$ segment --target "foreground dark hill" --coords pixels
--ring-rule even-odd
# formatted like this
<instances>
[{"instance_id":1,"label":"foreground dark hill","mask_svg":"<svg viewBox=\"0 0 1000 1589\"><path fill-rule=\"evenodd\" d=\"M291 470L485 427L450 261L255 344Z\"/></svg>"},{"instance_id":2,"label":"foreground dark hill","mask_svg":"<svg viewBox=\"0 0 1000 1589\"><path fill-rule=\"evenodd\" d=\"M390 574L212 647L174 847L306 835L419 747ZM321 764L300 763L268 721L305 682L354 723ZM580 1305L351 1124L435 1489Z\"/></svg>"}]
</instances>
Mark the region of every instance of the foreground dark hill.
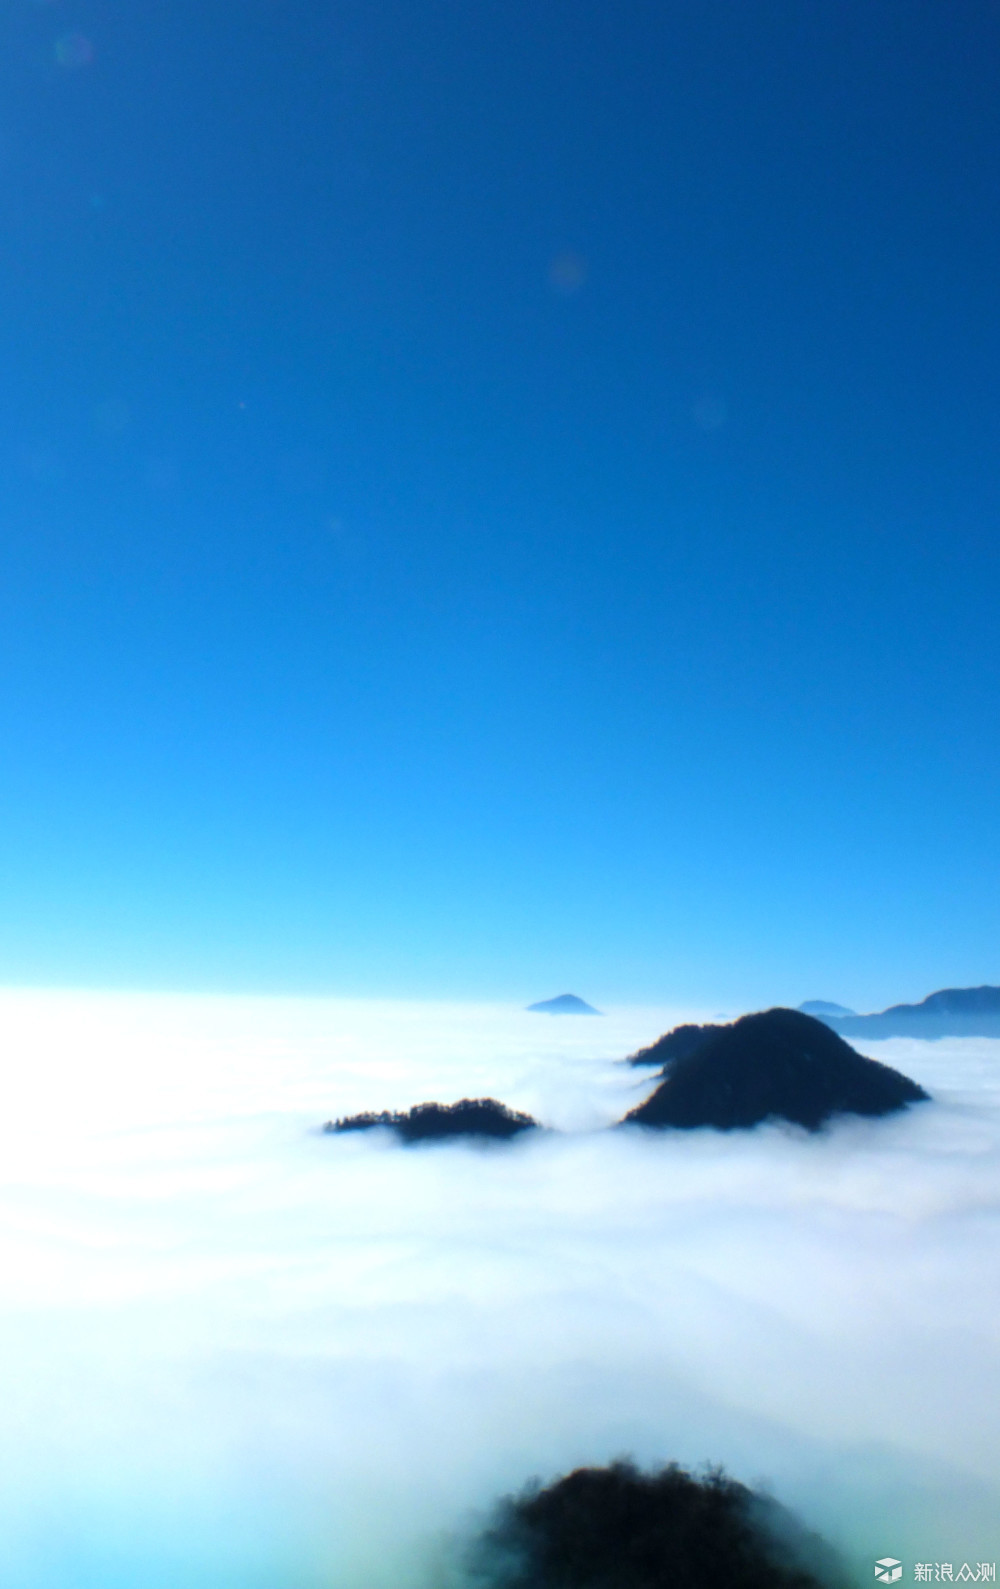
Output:
<instances>
[{"instance_id":1,"label":"foreground dark hill","mask_svg":"<svg viewBox=\"0 0 1000 1589\"><path fill-rule=\"evenodd\" d=\"M919 1004L894 1006L875 1014L841 1016L824 1014L820 1017L834 1030L842 1035L876 1039L899 1037L934 1039L949 1037L1000 1037L1000 987L985 985L966 989L944 989L930 995Z\"/></svg>"},{"instance_id":2,"label":"foreground dark hill","mask_svg":"<svg viewBox=\"0 0 1000 1589\"><path fill-rule=\"evenodd\" d=\"M599 1011L574 994L567 993L550 999L535 1003L527 1007L528 1012L554 1014L552 1015L571 1014L600 1015Z\"/></svg>"},{"instance_id":3,"label":"foreground dark hill","mask_svg":"<svg viewBox=\"0 0 1000 1589\"><path fill-rule=\"evenodd\" d=\"M421 1104L405 1112L364 1113L328 1122L323 1128L328 1134L369 1130L381 1127L389 1127L406 1143L459 1137L504 1140L527 1130L538 1128L538 1123L529 1115L512 1110L493 1098L472 1100L463 1099L451 1105L430 1102Z\"/></svg>"},{"instance_id":4,"label":"foreground dark hill","mask_svg":"<svg viewBox=\"0 0 1000 1589\"><path fill-rule=\"evenodd\" d=\"M659 1087L645 1103L629 1113L624 1122L659 1127L735 1129L752 1127L769 1118L783 1119L815 1131L836 1114L849 1113L871 1116L887 1114L928 1096L916 1083L887 1066L861 1056L826 1025L798 1011L780 1008L746 1016L711 1036L684 1057L672 1060Z\"/></svg>"},{"instance_id":5,"label":"foreground dark hill","mask_svg":"<svg viewBox=\"0 0 1000 1589\"><path fill-rule=\"evenodd\" d=\"M824 1589L848 1581L833 1551L777 1503L714 1471L699 1479L674 1465L646 1475L627 1462L602 1469L579 1469L549 1486L503 1502L493 1527L473 1546L469 1563L471 1582L483 1589L679 1589Z\"/></svg>"}]
</instances>

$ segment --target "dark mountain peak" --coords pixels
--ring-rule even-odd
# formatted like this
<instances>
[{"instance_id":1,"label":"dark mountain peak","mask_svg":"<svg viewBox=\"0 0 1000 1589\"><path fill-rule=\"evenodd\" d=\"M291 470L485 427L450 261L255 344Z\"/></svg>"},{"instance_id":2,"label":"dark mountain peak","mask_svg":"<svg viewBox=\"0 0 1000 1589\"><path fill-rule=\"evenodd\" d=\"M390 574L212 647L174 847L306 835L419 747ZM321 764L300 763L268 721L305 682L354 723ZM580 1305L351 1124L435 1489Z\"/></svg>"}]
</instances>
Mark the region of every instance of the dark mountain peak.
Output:
<instances>
[{"instance_id":1,"label":"dark mountain peak","mask_svg":"<svg viewBox=\"0 0 1000 1589\"><path fill-rule=\"evenodd\" d=\"M473 1582L496 1589L654 1589L716 1589L721 1582L734 1589L832 1589L849 1581L845 1568L830 1546L772 1498L755 1492L714 1468L697 1477L674 1464L648 1474L621 1460L605 1468L581 1468L543 1488L536 1485L501 1503L488 1530L472 1544L468 1564Z\"/></svg>"},{"instance_id":2,"label":"dark mountain peak","mask_svg":"<svg viewBox=\"0 0 1000 1589\"><path fill-rule=\"evenodd\" d=\"M825 1024L797 1010L778 1008L745 1016L714 1034L684 1057L672 1060L661 1084L645 1103L629 1113L624 1122L660 1127L694 1128L708 1125L717 1129L750 1128L769 1118L783 1119L815 1131L837 1114L883 1115L928 1097L916 1083L887 1066L861 1056Z\"/></svg>"},{"instance_id":3,"label":"dark mountain peak","mask_svg":"<svg viewBox=\"0 0 1000 1589\"><path fill-rule=\"evenodd\" d=\"M576 1014L599 1015L599 1011L574 994L566 993L547 1000L532 1004L526 1008L531 1012L554 1014Z\"/></svg>"},{"instance_id":4,"label":"dark mountain peak","mask_svg":"<svg viewBox=\"0 0 1000 1589\"><path fill-rule=\"evenodd\" d=\"M472 1100L463 1099L449 1106L434 1102L422 1103L405 1112L385 1111L377 1113L368 1112L327 1122L323 1129L329 1133L361 1131L384 1127L393 1130L405 1143L459 1137L502 1140L539 1126L531 1116L511 1109L493 1098Z\"/></svg>"},{"instance_id":5,"label":"dark mountain peak","mask_svg":"<svg viewBox=\"0 0 1000 1589\"><path fill-rule=\"evenodd\" d=\"M634 1066L657 1065L662 1067L674 1060L683 1058L692 1053L713 1035L726 1029L722 1024L683 1024L673 1029L651 1045L638 1051L628 1057L627 1063Z\"/></svg>"}]
</instances>

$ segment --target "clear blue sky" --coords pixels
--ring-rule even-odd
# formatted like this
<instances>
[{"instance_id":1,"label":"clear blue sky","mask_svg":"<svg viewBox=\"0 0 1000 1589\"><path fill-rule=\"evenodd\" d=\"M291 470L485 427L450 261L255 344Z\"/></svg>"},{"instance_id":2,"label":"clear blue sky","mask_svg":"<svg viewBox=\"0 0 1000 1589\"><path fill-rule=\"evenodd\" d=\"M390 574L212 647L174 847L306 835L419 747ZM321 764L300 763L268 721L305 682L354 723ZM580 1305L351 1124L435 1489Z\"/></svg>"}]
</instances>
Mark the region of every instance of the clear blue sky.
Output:
<instances>
[{"instance_id":1,"label":"clear blue sky","mask_svg":"<svg viewBox=\"0 0 1000 1589\"><path fill-rule=\"evenodd\" d=\"M539 998L569 988L595 999L706 1001L724 1007L823 996L870 1008L947 983L1000 982L998 535L1000 480L1000 4L941 0L483 0L309 0L9 0L0 19L2 574L0 578L0 982Z\"/></svg>"}]
</instances>

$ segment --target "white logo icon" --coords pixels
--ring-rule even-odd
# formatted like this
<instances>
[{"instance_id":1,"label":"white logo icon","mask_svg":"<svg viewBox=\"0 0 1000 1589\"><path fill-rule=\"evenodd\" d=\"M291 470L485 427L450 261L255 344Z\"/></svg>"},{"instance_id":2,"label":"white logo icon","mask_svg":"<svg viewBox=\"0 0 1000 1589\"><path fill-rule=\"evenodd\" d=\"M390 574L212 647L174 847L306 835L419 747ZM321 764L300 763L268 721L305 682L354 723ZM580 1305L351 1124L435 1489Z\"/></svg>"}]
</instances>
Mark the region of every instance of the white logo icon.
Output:
<instances>
[{"instance_id":1,"label":"white logo icon","mask_svg":"<svg viewBox=\"0 0 1000 1589\"><path fill-rule=\"evenodd\" d=\"M902 1576L902 1564L896 1559L887 1557L878 1560L875 1565L875 1577L877 1581L886 1584L896 1583Z\"/></svg>"}]
</instances>

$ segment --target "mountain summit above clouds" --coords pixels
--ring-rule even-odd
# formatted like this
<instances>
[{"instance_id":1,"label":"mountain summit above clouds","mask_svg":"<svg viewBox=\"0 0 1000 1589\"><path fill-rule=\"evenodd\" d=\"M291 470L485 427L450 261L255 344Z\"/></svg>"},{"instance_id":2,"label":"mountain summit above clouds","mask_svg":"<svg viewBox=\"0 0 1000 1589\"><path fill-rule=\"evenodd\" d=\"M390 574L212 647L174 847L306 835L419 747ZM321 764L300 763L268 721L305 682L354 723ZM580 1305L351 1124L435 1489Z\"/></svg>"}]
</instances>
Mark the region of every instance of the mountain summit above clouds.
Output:
<instances>
[{"instance_id":1,"label":"mountain summit above clouds","mask_svg":"<svg viewBox=\"0 0 1000 1589\"><path fill-rule=\"evenodd\" d=\"M657 1127L734 1129L752 1127L767 1119L782 1119L814 1131L836 1115L847 1113L876 1116L893 1112L929 1096L915 1082L891 1068L859 1054L825 1024L797 1010L778 1008L742 1017L731 1025L711 1032L692 1050L668 1061L661 1084L646 1102L629 1113L623 1122Z\"/></svg>"},{"instance_id":2,"label":"mountain summit above clouds","mask_svg":"<svg viewBox=\"0 0 1000 1589\"><path fill-rule=\"evenodd\" d=\"M864 1015L840 1014L815 1010L820 1019L841 1035L874 1039L901 1037L933 1039L949 1037L1000 1037L1000 987L985 985L966 989L950 988L933 993L916 1005L900 1004L878 1013Z\"/></svg>"},{"instance_id":3,"label":"mountain summit above clouds","mask_svg":"<svg viewBox=\"0 0 1000 1589\"><path fill-rule=\"evenodd\" d=\"M574 994L566 993L547 1000L532 1004L526 1008L530 1012L554 1014L576 1014L599 1015L599 1011Z\"/></svg>"},{"instance_id":4,"label":"mountain summit above clouds","mask_svg":"<svg viewBox=\"0 0 1000 1589\"><path fill-rule=\"evenodd\" d=\"M482 1589L637 1589L714 1589L721 1583L732 1589L841 1589L850 1581L845 1567L831 1547L767 1494L755 1492L715 1469L696 1477L675 1464L647 1474L628 1461L619 1461L606 1468L581 1468L542 1488L535 1485L500 1504L487 1530L471 1544L462 1581Z\"/></svg>"},{"instance_id":5,"label":"mountain summit above clouds","mask_svg":"<svg viewBox=\"0 0 1000 1589\"><path fill-rule=\"evenodd\" d=\"M673 1029L650 1045L627 1057L627 1063L633 1066L657 1065L664 1069L670 1062L684 1058L703 1045L708 1038L727 1029L723 1024L683 1024Z\"/></svg>"},{"instance_id":6,"label":"mountain summit above clouds","mask_svg":"<svg viewBox=\"0 0 1000 1589\"><path fill-rule=\"evenodd\" d=\"M492 1098L474 1099L465 1098L449 1106L434 1102L422 1103L405 1112L395 1111L370 1112L328 1121L323 1132L338 1134L384 1128L390 1129L406 1144L450 1138L470 1138L506 1140L526 1130L538 1129L538 1122L528 1115L512 1109Z\"/></svg>"}]
</instances>

